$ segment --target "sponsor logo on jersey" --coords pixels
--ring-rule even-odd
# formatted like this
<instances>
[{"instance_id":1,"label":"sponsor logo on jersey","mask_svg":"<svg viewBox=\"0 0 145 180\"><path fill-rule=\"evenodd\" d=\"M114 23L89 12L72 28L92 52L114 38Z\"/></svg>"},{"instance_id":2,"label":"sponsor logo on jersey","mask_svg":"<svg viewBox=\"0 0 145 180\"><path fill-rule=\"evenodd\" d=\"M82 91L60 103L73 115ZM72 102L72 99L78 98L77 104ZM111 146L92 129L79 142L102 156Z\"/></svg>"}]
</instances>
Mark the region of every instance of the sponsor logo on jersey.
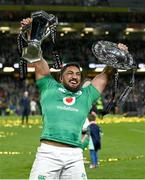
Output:
<instances>
[{"instance_id":1,"label":"sponsor logo on jersey","mask_svg":"<svg viewBox=\"0 0 145 180\"><path fill-rule=\"evenodd\" d=\"M68 106L57 106L57 109L60 109L65 111L69 111L78 112L79 110L79 109Z\"/></svg>"},{"instance_id":2,"label":"sponsor logo on jersey","mask_svg":"<svg viewBox=\"0 0 145 180\"><path fill-rule=\"evenodd\" d=\"M65 97L64 96L63 101L65 105L73 105L75 102L76 98L74 97Z\"/></svg>"},{"instance_id":3,"label":"sponsor logo on jersey","mask_svg":"<svg viewBox=\"0 0 145 180\"><path fill-rule=\"evenodd\" d=\"M60 87L59 89L58 87L58 90L64 93L66 92L66 90Z\"/></svg>"},{"instance_id":4,"label":"sponsor logo on jersey","mask_svg":"<svg viewBox=\"0 0 145 180\"><path fill-rule=\"evenodd\" d=\"M79 96L82 95L82 91L78 91L77 93L74 93Z\"/></svg>"}]
</instances>

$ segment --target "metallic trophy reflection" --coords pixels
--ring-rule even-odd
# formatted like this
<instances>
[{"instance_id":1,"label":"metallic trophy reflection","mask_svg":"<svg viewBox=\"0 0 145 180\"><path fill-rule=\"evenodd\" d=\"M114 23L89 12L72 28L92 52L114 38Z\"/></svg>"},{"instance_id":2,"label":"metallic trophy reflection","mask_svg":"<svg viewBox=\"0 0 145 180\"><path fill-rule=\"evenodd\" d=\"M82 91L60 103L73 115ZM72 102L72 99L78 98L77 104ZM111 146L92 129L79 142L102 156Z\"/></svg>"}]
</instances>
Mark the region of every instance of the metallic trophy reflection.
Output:
<instances>
[{"instance_id":1,"label":"metallic trophy reflection","mask_svg":"<svg viewBox=\"0 0 145 180\"><path fill-rule=\"evenodd\" d=\"M118 48L117 44L109 41L98 41L97 43L93 44L92 49L92 51L94 55L100 62L105 64L109 66L111 66L117 69L127 70L132 69L136 67L135 62L131 54L130 53L125 51Z\"/></svg>"},{"instance_id":2,"label":"metallic trophy reflection","mask_svg":"<svg viewBox=\"0 0 145 180\"><path fill-rule=\"evenodd\" d=\"M27 45L22 48L22 58L28 62L31 63L38 61L42 59L42 54L41 45L44 39L45 39L50 35L51 31L51 30L55 29L58 23L58 19L52 14L48 14L44 11L36 11L38 12L33 12L31 15L32 20L32 24L22 28L22 35L24 40ZM29 35L29 33L31 29L31 33Z\"/></svg>"},{"instance_id":3,"label":"metallic trophy reflection","mask_svg":"<svg viewBox=\"0 0 145 180\"><path fill-rule=\"evenodd\" d=\"M112 95L111 100L106 107L106 110L104 111L108 112L111 108L113 103L115 102L120 106L122 106L124 104L127 97L131 91L134 86L135 82L135 77L134 77L137 67L135 62L131 54L127 51L126 51L119 49L117 44L109 41L98 41L98 42L93 44L92 49L92 51L97 60L102 63L108 66L110 66L116 69L116 73L114 77L114 87L112 87L113 91L112 90ZM118 78L119 76L118 69L129 71L132 71L132 75L129 83L128 84L128 85L121 94L119 98L117 100L116 96L116 92L118 88Z\"/></svg>"}]
</instances>

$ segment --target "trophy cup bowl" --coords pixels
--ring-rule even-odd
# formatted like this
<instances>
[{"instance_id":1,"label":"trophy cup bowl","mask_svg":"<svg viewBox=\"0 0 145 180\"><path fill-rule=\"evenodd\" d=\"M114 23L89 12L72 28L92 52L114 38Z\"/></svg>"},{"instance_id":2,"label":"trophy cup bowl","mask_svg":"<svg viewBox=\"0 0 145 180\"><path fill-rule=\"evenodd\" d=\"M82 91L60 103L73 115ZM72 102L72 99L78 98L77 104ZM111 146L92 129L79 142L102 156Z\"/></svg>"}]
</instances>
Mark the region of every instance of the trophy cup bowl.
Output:
<instances>
[{"instance_id":1,"label":"trophy cup bowl","mask_svg":"<svg viewBox=\"0 0 145 180\"><path fill-rule=\"evenodd\" d=\"M29 42L27 47L24 47L22 53L22 57L30 63L32 63L38 61L39 61L42 56L41 46L39 41L35 40L32 41L31 39L31 42Z\"/></svg>"}]
</instances>

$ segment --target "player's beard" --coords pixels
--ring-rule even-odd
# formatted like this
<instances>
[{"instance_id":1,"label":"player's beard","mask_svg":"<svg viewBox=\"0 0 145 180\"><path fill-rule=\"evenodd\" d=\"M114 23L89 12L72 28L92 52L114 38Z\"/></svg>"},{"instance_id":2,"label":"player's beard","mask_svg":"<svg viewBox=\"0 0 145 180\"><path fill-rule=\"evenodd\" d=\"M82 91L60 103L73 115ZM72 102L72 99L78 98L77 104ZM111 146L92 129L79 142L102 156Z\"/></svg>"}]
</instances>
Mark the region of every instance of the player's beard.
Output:
<instances>
[{"instance_id":1,"label":"player's beard","mask_svg":"<svg viewBox=\"0 0 145 180\"><path fill-rule=\"evenodd\" d=\"M66 89L72 92L76 92L81 89L79 88L81 87L80 84L77 86L73 88L74 87L71 87L67 84L63 84Z\"/></svg>"}]
</instances>

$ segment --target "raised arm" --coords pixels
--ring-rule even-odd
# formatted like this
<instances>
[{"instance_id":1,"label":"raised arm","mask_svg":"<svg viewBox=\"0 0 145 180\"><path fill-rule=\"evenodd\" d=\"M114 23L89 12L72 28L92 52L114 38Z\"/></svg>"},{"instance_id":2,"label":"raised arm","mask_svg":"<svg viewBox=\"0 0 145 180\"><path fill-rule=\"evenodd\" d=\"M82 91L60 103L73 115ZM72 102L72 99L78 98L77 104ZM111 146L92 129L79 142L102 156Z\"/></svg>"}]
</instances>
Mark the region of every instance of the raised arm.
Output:
<instances>
[{"instance_id":1,"label":"raised arm","mask_svg":"<svg viewBox=\"0 0 145 180\"><path fill-rule=\"evenodd\" d=\"M29 67L34 67L35 69L35 76L37 80L42 78L50 74L50 71L48 63L43 59L41 59L38 61L33 63L29 63L28 66ZM21 22L21 27L23 27L27 25L32 23L32 19L30 18L25 18L27 19L23 19Z\"/></svg>"},{"instance_id":2,"label":"raised arm","mask_svg":"<svg viewBox=\"0 0 145 180\"><path fill-rule=\"evenodd\" d=\"M40 79L50 74L50 71L48 63L43 59L41 59L41 60L30 64L29 62L28 67L34 67L35 69L35 76L36 80Z\"/></svg>"},{"instance_id":3,"label":"raised arm","mask_svg":"<svg viewBox=\"0 0 145 180\"><path fill-rule=\"evenodd\" d=\"M102 72L103 73L101 73L94 78L91 83L92 83L95 88L101 93L103 92L106 86L112 78L116 71L116 69L112 67L106 66ZM121 50L124 50L128 52L128 47L126 45L119 43L118 46Z\"/></svg>"},{"instance_id":4,"label":"raised arm","mask_svg":"<svg viewBox=\"0 0 145 180\"><path fill-rule=\"evenodd\" d=\"M107 66L106 66L103 71L103 72L96 76L95 77L92 81L92 85L101 93L103 92L105 88L108 83L112 78L113 74L114 75L116 71L117 70L111 67Z\"/></svg>"}]
</instances>

